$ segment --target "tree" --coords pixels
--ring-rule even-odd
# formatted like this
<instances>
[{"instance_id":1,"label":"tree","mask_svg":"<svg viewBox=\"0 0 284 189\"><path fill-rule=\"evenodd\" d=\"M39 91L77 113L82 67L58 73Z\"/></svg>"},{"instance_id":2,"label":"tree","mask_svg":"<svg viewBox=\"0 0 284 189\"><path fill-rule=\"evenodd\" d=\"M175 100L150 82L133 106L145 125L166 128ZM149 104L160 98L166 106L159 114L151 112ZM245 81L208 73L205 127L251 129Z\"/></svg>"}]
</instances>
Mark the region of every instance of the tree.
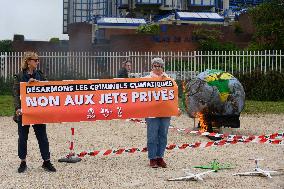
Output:
<instances>
[{"instance_id":1,"label":"tree","mask_svg":"<svg viewBox=\"0 0 284 189\"><path fill-rule=\"evenodd\" d=\"M249 13L252 18L256 31L254 35L254 40L251 46L256 47L256 45L258 49L284 49L284 4L283 0L273 0L269 1L266 1L258 6L249 10Z\"/></svg>"},{"instance_id":2,"label":"tree","mask_svg":"<svg viewBox=\"0 0 284 189\"><path fill-rule=\"evenodd\" d=\"M198 49L198 50L203 51L227 51L238 50L237 46L235 44L228 42L220 42L222 34L219 30L212 30L202 28L198 28L198 29L193 30L192 35L193 40L197 42L199 46Z\"/></svg>"},{"instance_id":3,"label":"tree","mask_svg":"<svg viewBox=\"0 0 284 189\"><path fill-rule=\"evenodd\" d=\"M59 43L60 42L59 38L54 38L56 37L52 38L49 40L49 42L54 43Z\"/></svg>"},{"instance_id":4,"label":"tree","mask_svg":"<svg viewBox=\"0 0 284 189\"><path fill-rule=\"evenodd\" d=\"M13 51L12 42L11 40L1 40L0 43L0 51L5 52L9 52Z\"/></svg>"},{"instance_id":5,"label":"tree","mask_svg":"<svg viewBox=\"0 0 284 189\"><path fill-rule=\"evenodd\" d=\"M192 35L193 40L198 42L202 42L203 40L207 41L208 40L219 40L221 37L221 32L219 30L207 29L202 28L198 28L198 29L193 30Z\"/></svg>"},{"instance_id":6,"label":"tree","mask_svg":"<svg viewBox=\"0 0 284 189\"><path fill-rule=\"evenodd\" d=\"M158 35L160 32L160 28L158 24L147 24L145 25L141 25L137 28L136 32L138 33L149 34L153 34Z\"/></svg>"}]
</instances>

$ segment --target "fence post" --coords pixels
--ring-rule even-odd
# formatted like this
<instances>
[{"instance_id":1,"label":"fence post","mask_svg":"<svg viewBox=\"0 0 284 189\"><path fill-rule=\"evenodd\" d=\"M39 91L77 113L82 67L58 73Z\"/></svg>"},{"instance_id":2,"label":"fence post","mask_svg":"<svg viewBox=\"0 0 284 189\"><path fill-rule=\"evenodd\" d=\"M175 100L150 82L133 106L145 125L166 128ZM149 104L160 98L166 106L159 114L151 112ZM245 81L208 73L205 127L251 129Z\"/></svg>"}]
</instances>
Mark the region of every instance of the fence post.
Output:
<instances>
[{"instance_id":1,"label":"fence post","mask_svg":"<svg viewBox=\"0 0 284 189\"><path fill-rule=\"evenodd\" d=\"M4 56L1 51L0 56L0 79L3 75L4 77Z\"/></svg>"},{"instance_id":2,"label":"fence post","mask_svg":"<svg viewBox=\"0 0 284 189\"><path fill-rule=\"evenodd\" d=\"M251 71L249 71L251 75L252 70L251 72L252 68L251 59L252 54L250 50L250 54L249 63L250 61L249 66L250 67L249 70Z\"/></svg>"},{"instance_id":3,"label":"fence post","mask_svg":"<svg viewBox=\"0 0 284 189\"><path fill-rule=\"evenodd\" d=\"M194 58L193 56L194 63L193 61L194 67L194 73L196 76L196 51L194 51L194 56L193 54Z\"/></svg>"},{"instance_id":4,"label":"fence post","mask_svg":"<svg viewBox=\"0 0 284 189\"><path fill-rule=\"evenodd\" d=\"M3 52L5 53L1 53L0 58L0 77L4 77L4 81L7 81L7 74L8 76L7 70L7 66L8 68L7 63L7 52Z\"/></svg>"},{"instance_id":5,"label":"fence post","mask_svg":"<svg viewBox=\"0 0 284 189\"><path fill-rule=\"evenodd\" d=\"M264 61L265 65L264 70L264 74L266 74L267 67L266 69L267 66L266 61L266 57L267 53L266 55L266 49L265 51L264 55L265 53L264 59L265 57L265 63Z\"/></svg>"},{"instance_id":6,"label":"fence post","mask_svg":"<svg viewBox=\"0 0 284 189\"><path fill-rule=\"evenodd\" d=\"M280 56L280 67L279 65L280 69L280 73L281 73L282 63L282 52L281 49L279 54Z\"/></svg>"}]
</instances>

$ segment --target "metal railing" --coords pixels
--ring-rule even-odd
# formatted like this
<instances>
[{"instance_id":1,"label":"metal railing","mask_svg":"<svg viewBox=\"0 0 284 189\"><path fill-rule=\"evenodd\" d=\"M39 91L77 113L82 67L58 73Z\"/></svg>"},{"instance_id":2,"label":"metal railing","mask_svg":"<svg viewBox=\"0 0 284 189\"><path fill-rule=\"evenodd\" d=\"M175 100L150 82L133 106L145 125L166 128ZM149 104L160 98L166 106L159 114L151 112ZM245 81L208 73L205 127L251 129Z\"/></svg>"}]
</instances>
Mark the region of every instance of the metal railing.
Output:
<instances>
[{"instance_id":1,"label":"metal railing","mask_svg":"<svg viewBox=\"0 0 284 189\"><path fill-rule=\"evenodd\" d=\"M265 73L269 71L277 71L282 72L284 65L283 67L284 56L280 50L267 50L265 51L204 51L182 52L42 52L38 53L40 58L39 68L47 75L49 79L83 79L106 78L111 78L116 77L117 73L121 66L121 63L128 58L132 63L132 75L138 76L142 76L150 71L151 59L155 57L160 57L164 59L166 63L166 72L176 79L189 79L196 76L199 73L208 69L217 69L226 71L232 74L238 74L251 73L256 70ZM21 60L24 52L0 52L0 76L6 80L14 74L20 71Z\"/></svg>"}]
</instances>

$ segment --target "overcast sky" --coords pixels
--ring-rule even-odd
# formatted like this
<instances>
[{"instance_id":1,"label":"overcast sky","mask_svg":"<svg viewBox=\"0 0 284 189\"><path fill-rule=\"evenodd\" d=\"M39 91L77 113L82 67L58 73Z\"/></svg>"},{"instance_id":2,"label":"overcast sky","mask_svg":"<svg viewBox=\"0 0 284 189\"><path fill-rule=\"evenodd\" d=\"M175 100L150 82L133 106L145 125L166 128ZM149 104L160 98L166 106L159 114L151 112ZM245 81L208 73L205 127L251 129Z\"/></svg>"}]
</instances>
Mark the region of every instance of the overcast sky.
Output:
<instances>
[{"instance_id":1,"label":"overcast sky","mask_svg":"<svg viewBox=\"0 0 284 189\"><path fill-rule=\"evenodd\" d=\"M68 35L62 34L63 28L63 0L0 0L0 40L9 39L13 39L14 34L20 34L24 35L26 40L43 40L47 41L53 37L57 37L61 39L68 39Z\"/></svg>"}]
</instances>

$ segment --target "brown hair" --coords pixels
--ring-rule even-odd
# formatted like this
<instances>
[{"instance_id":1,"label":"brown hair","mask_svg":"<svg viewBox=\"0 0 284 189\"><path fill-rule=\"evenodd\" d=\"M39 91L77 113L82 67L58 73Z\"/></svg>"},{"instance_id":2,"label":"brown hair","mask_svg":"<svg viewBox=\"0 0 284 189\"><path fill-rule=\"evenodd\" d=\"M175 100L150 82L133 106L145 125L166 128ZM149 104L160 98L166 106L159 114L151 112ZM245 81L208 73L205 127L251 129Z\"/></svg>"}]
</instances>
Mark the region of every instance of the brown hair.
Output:
<instances>
[{"instance_id":1,"label":"brown hair","mask_svg":"<svg viewBox=\"0 0 284 189\"><path fill-rule=\"evenodd\" d=\"M122 62L122 67L125 67L126 63L129 63L127 62L131 63L130 59L127 59Z\"/></svg>"},{"instance_id":2,"label":"brown hair","mask_svg":"<svg viewBox=\"0 0 284 189\"><path fill-rule=\"evenodd\" d=\"M28 68L28 61L31 59L38 59L38 54L34 52L25 52L23 58L22 57L21 69L24 70Z\"/></svg>"}]
</instances>

